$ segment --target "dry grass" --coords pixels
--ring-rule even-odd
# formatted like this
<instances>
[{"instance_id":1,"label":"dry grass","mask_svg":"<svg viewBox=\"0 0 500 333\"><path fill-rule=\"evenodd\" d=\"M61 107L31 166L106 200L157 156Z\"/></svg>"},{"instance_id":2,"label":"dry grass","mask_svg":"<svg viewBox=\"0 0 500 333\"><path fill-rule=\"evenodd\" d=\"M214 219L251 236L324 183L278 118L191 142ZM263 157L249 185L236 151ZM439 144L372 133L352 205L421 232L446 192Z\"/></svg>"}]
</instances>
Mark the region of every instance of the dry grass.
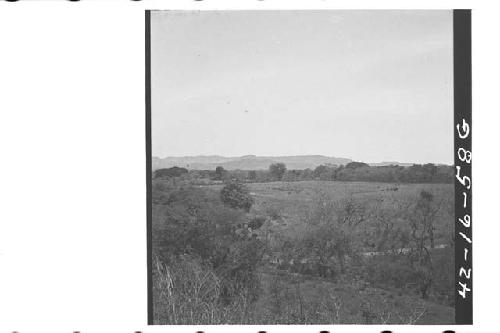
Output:
<instances>
[{"instance_id":1,"label":"dry grass","mask_svg":"<svg viewBox=\"0 0 500 333\"><path fill-rule=\"evenodd\" d=\"M194 325L241 324L253 322L251 317L253 310L248 294L241 292L233 296L230 302L225 302L222 293L223 281L211 270L192 258L186 257L179 259L173 259L167 264L163 263L155 256L153 277L154 313L154 324L180 325Z\"/></svg>"}]
</instances>

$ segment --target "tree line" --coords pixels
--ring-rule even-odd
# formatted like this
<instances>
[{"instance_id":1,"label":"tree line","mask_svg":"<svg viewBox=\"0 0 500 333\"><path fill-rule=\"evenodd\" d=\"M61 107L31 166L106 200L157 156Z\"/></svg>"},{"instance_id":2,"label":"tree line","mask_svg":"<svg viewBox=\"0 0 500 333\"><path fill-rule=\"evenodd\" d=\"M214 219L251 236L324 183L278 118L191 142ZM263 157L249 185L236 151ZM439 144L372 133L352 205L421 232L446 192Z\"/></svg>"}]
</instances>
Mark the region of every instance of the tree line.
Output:
<instances>
[{"instance_id":1,"label":"tree line","mask_svg":"<svg viewBox=\"0 0 500 333\"><path fill-rule=\"evenodd\" d=\"M446 165L436 165L431 163L423 164L414 164L410 166L391 165L385 166L371 166L362 162L351 162L345 165L321 165L313 169L305 169L301 170L293 169L288 169L284 163L277 163L271 164L267 170L226 170L222 166L218 166L215 170L189 170L185 168L178 167L166 168L156 170L154 174L155 178L168 178L185 176L195 179L208 179L214 181L219 181L238 180L242 182L260 182L283 181L288 182L310 180L337 181L356 181L402 183L453 183L453 167Z\"/></svg>"}]
</instances>

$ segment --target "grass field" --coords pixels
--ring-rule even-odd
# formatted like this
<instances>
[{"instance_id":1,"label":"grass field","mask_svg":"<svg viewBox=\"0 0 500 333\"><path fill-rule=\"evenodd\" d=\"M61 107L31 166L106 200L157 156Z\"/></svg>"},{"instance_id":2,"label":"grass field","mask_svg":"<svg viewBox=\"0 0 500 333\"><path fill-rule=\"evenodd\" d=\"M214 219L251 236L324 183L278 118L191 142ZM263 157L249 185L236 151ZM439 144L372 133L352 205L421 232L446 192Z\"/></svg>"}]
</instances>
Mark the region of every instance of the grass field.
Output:
<instances>
[{"instance_id":1,"label":"grass field","mask_svg":"<svg viewBox=\"0 0 500 333\"><path fill-rule=\"evenodd\" d=\"M437 240L440 244L449 242L450 234L453 230L454 208L454 184L396 184L365 182L308 181L291 182L248 183L247 185L255 201L252 211L256 214L280 216L280 223L275 225L275 229L287 235L293 235L302 231L304 215L310 207L315 197L320 193L325 193L333 200L341 200L347 198L352 198L366 202L372 206L376 203L390 207L395 204L402 204L416 200L422 190L432 193L441 206L437 219ZM218 192L222 188L221 184L205 186Z\"/></svg>"}]
</instances>

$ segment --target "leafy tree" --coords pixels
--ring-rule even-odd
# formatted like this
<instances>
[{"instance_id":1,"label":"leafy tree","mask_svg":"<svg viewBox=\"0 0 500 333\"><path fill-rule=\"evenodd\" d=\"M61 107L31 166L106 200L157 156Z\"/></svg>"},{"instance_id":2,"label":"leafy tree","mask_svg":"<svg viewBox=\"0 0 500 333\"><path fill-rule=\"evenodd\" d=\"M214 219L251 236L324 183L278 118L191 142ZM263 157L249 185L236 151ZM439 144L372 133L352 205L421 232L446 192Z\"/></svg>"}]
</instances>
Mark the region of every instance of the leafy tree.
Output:
<instances>
[{"instance_id":1,"label":"leafy tree","mask_svg":"<svg viewBox=\"0 0 500 333\"><path fill-rule=\"evenodd\" d=\"M326 173L328 171L328 167L324 165L320 165L314 169L314 176L320 178L322 174Z\"/></svg>"},{"instance_id":2,"label":"leafy tree","mask_svg":"<svg viewBox=\"0 0 500 333\"><path fill-rule=\"evenodd\" d=\"M247 178L252 181L256 180L257 176L256 171L254 170L252 170L248 172L248 174Z\"/></svg>"},{"instance_id":3,"label":"leafy tree","mask_svg":"<svg viewBox=\"0 0 500 333\"><path fill-rule=\"evenodd\" d=\"M281 180L287 169L286 170L286 165L283 163L274 163L269 166L269 170L272 177L277 180Z\"/></svg>"},{"instance_id":4,"label":"leafy tree","mask_svg":"<svg viewBox=\"0 0 500 333\"><path fill-rule=\"evenodd\" d=\"M319 178L321 180L334 180L337 169L336 167L324 165L319 165L321 166L316 167L314 171L314 174L315 178Z\"/></svg>"},{"instance_id":5,"label":"leafy tree","mask_svg":"<svg viewBox=\"0 0 500 333\"><path fill-rule=\"evenodd\" d=\"M224 204L230 207L243 209L248 212L253 204L254 200L250 194L248 188L243 184L237 181L231 181L224 186L221 190L220 194L221 200Z\"/></svg>"},{"instance_id":6,"label":"leafy tree","mask_svg":"<svg viewBox=\"0 0 500 333\"><path fill-rule=\"evenodd\" d=\"M225 175L227 174L227 171L221 166L217 166L215 170L215 175L214 180L223 180Z\"/></svg>"},{"instance_id":7,"label":"leafy tree","mask_svg":"<svg viewBox=\"0 0 500 333\"><path fill-rule=\"evenodd\" d=\"M175 166L174 167L168 168L159 169L155 171L154 176L156 178L170 178L179 177L183 175L188 173L187 169Z\"/></svg>"}]
</instances>

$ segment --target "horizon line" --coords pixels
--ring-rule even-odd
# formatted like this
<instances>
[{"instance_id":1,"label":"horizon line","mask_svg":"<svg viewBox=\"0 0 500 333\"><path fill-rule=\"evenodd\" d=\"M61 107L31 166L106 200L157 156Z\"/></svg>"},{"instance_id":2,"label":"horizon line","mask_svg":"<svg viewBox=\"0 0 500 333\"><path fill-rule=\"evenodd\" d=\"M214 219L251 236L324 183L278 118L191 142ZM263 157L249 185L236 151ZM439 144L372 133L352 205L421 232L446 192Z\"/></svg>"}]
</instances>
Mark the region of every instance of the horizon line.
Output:
<instances>
[{"instance_id":1,"label":"horizon line","mask_svg":"<svg viewBox=\"0 0 500 333\"><path fill-rule=\"evenodd\" d=\"M231 155L233 156L225 155L212 154L208 155L200 154L198 155L170 155L162 157L152 155L151 157L160 159L173 158L182 158L205 157L211 157L234 158L240 158L249 156L258 157L274 158L285 157L294 157L317 156L330 158L345 159L350 160L353 162L361 162L369 164L393 163L406 164L421 164L421 165L425 164L446 165L453 166L455 162L438 162L434 161L430 162L429 161L423 162L417 162L413 161L409 162L405 161L395 160L369 161L369 162L362 160L355 159L348 157L340 157L331 155L315 154L286 155L257 155L253 154L239 155Z\"/></svg>"}]
</instances>

